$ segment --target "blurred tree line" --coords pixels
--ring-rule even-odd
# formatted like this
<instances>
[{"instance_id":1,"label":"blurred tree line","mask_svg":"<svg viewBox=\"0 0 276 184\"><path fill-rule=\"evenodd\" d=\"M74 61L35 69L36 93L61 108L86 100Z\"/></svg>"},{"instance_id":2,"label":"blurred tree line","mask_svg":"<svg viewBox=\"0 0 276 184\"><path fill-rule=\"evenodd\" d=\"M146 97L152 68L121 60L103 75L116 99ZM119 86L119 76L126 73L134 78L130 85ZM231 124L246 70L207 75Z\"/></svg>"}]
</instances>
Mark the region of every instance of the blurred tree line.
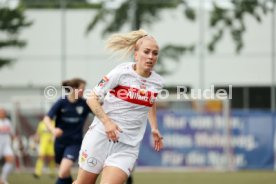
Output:
<instances>
[{"instance_id":1,"label":"blurred tree line","mask_svg":"<svg viewBox=\"0 0 276 184\"><path fill-rule=\"evenodd\" d=\"M5 48L21 48L25 46L26 45L26 41L19 38L20 31L30 26L33 23L26 19L26 17L24 14L24 9L22 6L18 6L14 8L11 8L7 6L4 6L0 4L0 36L1 34L0 43L0 48L1 50ZM7 64L11 63L15 59L7 57L3 56L0 56L0 68Z\"/></svg>"},{"instance_id":2,"label":"blurred tree line","mask_svg":"<svg viewBox=\"0 0 276 184\"><path fill-rule=\"evenodd\" d=\"M100 23L105 22L105 26L102 31L103 36L111 33L120 31L123 26L128 25L133 30L138 29L147 25L152 25L157 21L161 21L161 10L181 8L184 16L187 20L193 22L198 19L198 8L192 7L188 0L130 0L120 1L117 8L110 8L107 3L114 3L115 0L100 0L96 3L88 3L88 0L21 0L21 5L15 9L3 8L0 7L0 32L6 34L6 39L0 39L0 49L7 47L23 47L26 42L18 39L18 35L22 29L31 25L31 22L27 21L23 11L27 8L80 8L93 9L97 12L94 18L88 24L86 32L89 33ZM228 0L232 4L232 8L226 8L219 6L214 0L213 7L210 12L208 23L213 32L212 38L207 45L206 48L211 52L215 51L216 46L226 32L230 34L234 43L237 54L244 47L243 36L246 30L245 19L248 15L261 23L263 15L264 16L275 7L276 0ZM186 45L183 42L183 45L176 45L172 44L166 45L161 49L161 55L159 63L159 69L164 75L167 71L163 63L164 58L170 58L175 61L179 61L180 56L185 53L194 51L196 43L192 45ZM11 59L3 59L0 55L0 67L1 67L13 60Z\"/></svg>"},{"instance_id":3,"label":"blurred tree line","mask_svg":"<svg viewBox=\"0 0 276 184\"><path fill-rule=\"evenodd\" d=\"M107 0L101 3L101 8L97 9L97 14L87 27L87 32L92 31L98 23L105 21L106 25L103 31L103 35L119 31L125 24L132 24L132 29L135 30L147 25L151 26L157 21L161 20L161 10L166 9L182 8L183 16L189 21L195 22L199 15L199 8L195 8L191 6L191 1L187 0L133 0L125 1L116 9L108 9L103 5L111 0ZM206 46L209 52L214 52L217 44L222 38L225 33L230 33L235 46L236 53L239 53L244 45L243 40L243 36L246 30L245 19L246 16L252 17L258 22L262 22L262 16L264 16L275 7L276 0L228 0L232 4L232 8L226 8L219 6L217 2L213 0L213 8L209 11L210 14L208 22L210 28L213 32L212 38ZM181 45L169 44L161 48L158 65L159 73L165 74L169 72L162 61L166 58L170 58L174 61L178 62L181 55L186 53L194 51L196 42L194 45L186 45L184 43ZM113 18L110 22L106 22L108 16ZM129 11L131 11L132 16L131 17Z\"/></svg>"},{"instance_id":4,"label":"blurred tree line","mask_svg":"<svg viewBox=\"0 0 276 184\"><path fill-rule=\"evenodd\" d=\"M66 8L82 8L86 9L91 8L99 8L99 4L97 3L90 3L86 0L21 0L22 3L28 8L42 9L49 8L59 8L62 6L60 5L66 4Z\"/></svg>"}]
</instances>

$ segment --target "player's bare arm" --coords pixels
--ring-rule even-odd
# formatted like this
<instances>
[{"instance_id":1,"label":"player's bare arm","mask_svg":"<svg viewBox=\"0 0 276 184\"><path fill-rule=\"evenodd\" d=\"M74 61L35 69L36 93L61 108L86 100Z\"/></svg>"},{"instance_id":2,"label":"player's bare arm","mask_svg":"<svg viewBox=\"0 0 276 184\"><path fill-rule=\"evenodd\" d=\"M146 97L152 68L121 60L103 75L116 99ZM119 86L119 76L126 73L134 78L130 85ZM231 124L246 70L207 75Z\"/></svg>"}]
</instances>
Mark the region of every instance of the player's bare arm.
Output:
<instances>
[{"instance_id":1,"label":"player's bare arm","mask_svg":"<svg viewBox=\"0 0 276 184\"><path fill-rule=\"evenodd\" d=\"M104 111L99 100L98 96L93 92L92 91L91 99L90 97L87 101L88 106L91 108L94 113L100 120L103 124L104 124L106 133L109 140L111 140L115 142L117 142L119 137L118 136L119 132L123 131L107 116L107 115Z\"/></svg>"},{"instance_id":2,"label":"player's bare arm","mask_svg":"<svg viewBox=\"0 0 276 184\"><path fill-rule=\"evenodd\" d=\"M46 125L46 126L52 134L56 137L60 137L63 133L63 131L59 128L54 127L52 123L51 124L52 120L49 116L45 116L43 120L43 121Z\"/></svg>"}]
</instances>

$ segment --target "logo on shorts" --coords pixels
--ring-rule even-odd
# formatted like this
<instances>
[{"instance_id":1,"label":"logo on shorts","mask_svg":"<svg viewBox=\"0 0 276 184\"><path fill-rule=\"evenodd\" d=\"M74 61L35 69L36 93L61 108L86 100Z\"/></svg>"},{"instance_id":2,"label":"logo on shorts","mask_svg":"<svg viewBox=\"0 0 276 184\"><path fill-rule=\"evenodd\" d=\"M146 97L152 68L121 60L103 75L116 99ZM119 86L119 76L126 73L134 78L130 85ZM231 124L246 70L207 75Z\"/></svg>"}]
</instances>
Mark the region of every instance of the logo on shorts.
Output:
<instances>
[{"instance_id":1,"label":"logo on shorts","mask_svg":"<svg viewBox=\"0 0 276 184\"><path fill-rule=\"evenodd\" d=\"M87 163L89 167L95 167L97 164L97 159L93 157L89 157L91 158L88 158Z\"/></svg>"}]
</instances>

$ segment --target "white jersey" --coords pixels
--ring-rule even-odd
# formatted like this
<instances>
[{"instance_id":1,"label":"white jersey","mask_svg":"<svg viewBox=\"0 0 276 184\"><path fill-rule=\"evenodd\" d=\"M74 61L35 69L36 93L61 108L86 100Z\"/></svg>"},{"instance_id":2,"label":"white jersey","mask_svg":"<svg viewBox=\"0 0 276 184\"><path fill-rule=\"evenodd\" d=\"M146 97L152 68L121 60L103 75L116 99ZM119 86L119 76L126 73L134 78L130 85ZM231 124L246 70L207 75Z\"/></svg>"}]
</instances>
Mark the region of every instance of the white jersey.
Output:
<instances>
[{"instance_id":1,"label":"white jersey","mask_svg":"<svg viewBox=\"0 0 276 184\"><path fill-rule=\"evenodd\" d=\"M6 118L4 119L0 119L0 142L6 142L10 143L11 141L11 134L13 134L13 132L10 120Z\"/></svg>"},{"instance_id":2,"label":"white jersey","mask_svg":"<svg viewBox=\"0 0 276 184\"><path fill-rule=\"evenodd\" d=\"M151 75L147 78L141 76L136 73L133 68L134 63L124 63L119 65L103 78L98 85L94 88L94 92L101 98L103 99L103 109L108 116L122 129L123 133L120 133L119 137L119 141L126 144L134 146L138 145L141 141L143 137L146 127L149 108L152 106L155 101L158 94L163 86L163 81L162 77L153 71L152 71ZM103 125L96 116L91 126L95 126L96 130L100 132L105 134L105 130Z\"/></svg>"},{"instance_id":3,"label":"white jersey","mask_svg":"<svg viewBox=\"0 0 276 184\"><path fill-rule=\"evenodd\" d=\"M0 119L0 159L3 156L9 155L13 155L13 152L11 146L11 134L13 134L13 131L10 120L6 118L4 119Z\"/></svg>"}]
</instances>

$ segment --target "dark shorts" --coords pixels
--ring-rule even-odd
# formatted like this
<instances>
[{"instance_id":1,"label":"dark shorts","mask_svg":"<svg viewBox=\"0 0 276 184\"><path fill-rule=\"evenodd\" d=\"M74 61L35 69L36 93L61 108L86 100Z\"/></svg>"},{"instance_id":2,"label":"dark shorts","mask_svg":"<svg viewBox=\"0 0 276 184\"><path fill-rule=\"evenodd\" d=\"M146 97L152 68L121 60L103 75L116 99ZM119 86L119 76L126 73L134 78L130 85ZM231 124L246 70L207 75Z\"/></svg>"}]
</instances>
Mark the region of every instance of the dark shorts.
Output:
<instances>
[{"instance_id":1,"label":"dark shorts","mask_svg":"<svg viewBox=\"0 0 276 184\"><path fill-rule=\"evenodd\" d=\"M79 152L81 145L68 145L57 143L55 143L55 162L59 164L60 164L62 159L65 158L73 161L74 162L78 159L79 153Z\"/></svg>"}]
</instances>

